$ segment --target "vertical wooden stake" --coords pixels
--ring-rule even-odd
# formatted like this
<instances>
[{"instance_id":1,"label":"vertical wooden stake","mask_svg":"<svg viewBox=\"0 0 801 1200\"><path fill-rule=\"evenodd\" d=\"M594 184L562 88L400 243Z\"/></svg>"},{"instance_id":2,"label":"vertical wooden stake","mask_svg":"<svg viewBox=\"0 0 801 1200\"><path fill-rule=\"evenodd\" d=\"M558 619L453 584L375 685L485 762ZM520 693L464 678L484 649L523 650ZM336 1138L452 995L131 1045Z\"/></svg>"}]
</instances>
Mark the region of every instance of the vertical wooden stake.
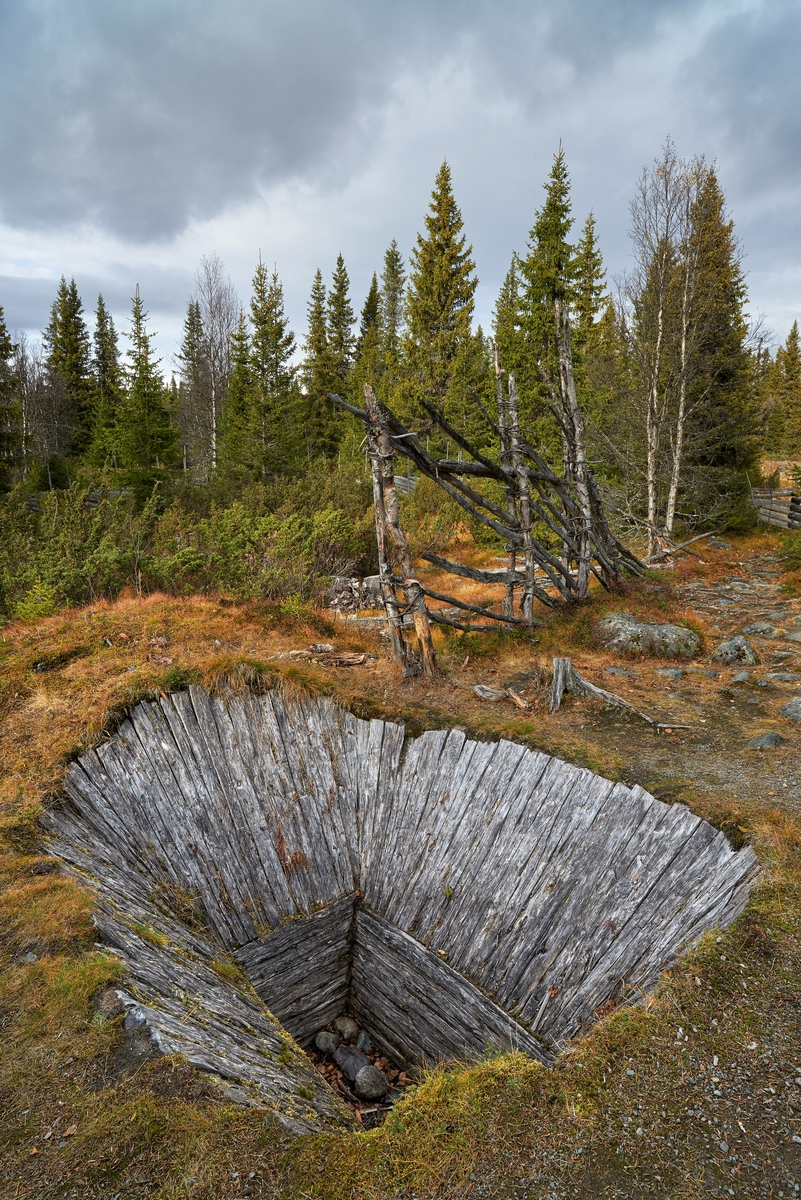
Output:
<instances>
[{"instance_id":1,"label":"vertical wooden stake","mask_svg":"<svg viewBox=\"0 0 801 1200\"><path fill-rule=\"evenodd\" d=\"M535 561L533 550L531 529L532 525L529 477L524 465L520 444L519 403L515 374L510 372L508 382L508 403L510 442L512 465L518 480L518 493L519 517L524 557L524 579L522 606L522 615L530 625L533 621L533 609L535 594Z\"/></svg>"},{"instance_id":2,"label":"vertical wooden stake","mask_svg":"<svg viewBox=\"0 0 801 1200\"><path fill-rule=\"evenodd\" d=\"M403 576L403 586L407 600L407 609L412 615L420 651L423 671L426 676L434 676L437 672L436 660L424 592L415 574L410 546L400 526L398 499L394 476L392 448L385 417L371 385L364 384L365 407L375 445L375 460L378 466L381 498L386 529L392 541L397 561Z\"/></svg>"}]
</instances>

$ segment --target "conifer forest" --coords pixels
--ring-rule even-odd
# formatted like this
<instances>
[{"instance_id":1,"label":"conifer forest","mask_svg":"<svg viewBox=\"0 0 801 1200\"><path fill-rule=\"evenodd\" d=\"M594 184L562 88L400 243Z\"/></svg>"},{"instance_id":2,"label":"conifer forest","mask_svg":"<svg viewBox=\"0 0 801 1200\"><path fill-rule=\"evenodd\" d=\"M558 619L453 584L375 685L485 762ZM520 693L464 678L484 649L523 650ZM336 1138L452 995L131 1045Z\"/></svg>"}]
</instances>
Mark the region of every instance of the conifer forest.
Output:
<instances>
[{"instance_id":1,"label":"conifer forest","mask_svg":"<svg viewBox=\"0 0 801 1200\"><path fill-rule=\"evenodd\" d=\"M774 351L749 310L742 248L715 167L701 158L682 158L669 140L630 189L631 266L621 278L608 278L592 212L575 212L566 155L560 148L495 302L492 329L474 321L477 268L449 164L442 162L414 246L388 245L365 297L354 296L341 253L330 274L318 268L310 284L306 329L290 329L279 268L280 247L271 247L254 265L250 297L238 296L218 255L201 258L186 309L180 352L171 363L156 357L145 295L133 280L130 318L118 329L103 297L81 297L72 278L61 277L41 339L14 334L0 313L0 524L0 604L8 617L25 602L58 607L134 593L226 591L239 598L318 600L330 576L367 575L376 571L371 482L361 423L331 396L360 409L364 386L439 460L470 458L459 439L483 454L499 454L497 379L516 379L520 427L529 445L560 478L568 469L557 391L563 331L567 336L586 457L616 538L652 553L660 536L689 538L705 530L744 531L754 526L748 488L760 482L760 458L801 458L801 354L797 324ZM415 552L442 549L457 528L479 545L503 548L502 539L425 479L402 503ZM548 546L556 535L540 520L533 531ZM475 480L479 494L493 497L493 479ZM418 473L412 461L396 470Z\"/></svg>"}]
</instances>

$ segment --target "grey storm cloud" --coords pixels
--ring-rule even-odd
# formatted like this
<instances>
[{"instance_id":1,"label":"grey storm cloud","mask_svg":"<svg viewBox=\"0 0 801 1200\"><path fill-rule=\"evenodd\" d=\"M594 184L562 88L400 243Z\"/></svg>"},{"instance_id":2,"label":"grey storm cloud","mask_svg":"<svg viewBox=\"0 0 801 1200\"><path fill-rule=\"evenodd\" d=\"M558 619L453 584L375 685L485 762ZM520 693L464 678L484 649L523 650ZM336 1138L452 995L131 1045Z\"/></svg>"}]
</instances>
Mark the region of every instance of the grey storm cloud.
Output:
<instances>
[{"instance_id":1,"label":"grey storm cloud","mask_svg":"<svg viewBox=\"0 0 801 1200\"><path fill-rule=\"evenodd\" d=\"M512 249L522 250L552 152L563 137L573 180L576 217L594 208L611 279L628 262L628 204L638 173L671 134L680 153L715 160L747 257L754 303L784 330L801 311L801 70L801 4L793 0L343 0L0 0L0 220L12 233L4 260L0 243L0 298L14 327L41 328L57 275L75 273L86 296L101 288L122 314L137 278L167 337L173 337L195 266L181 253L158 260L192 225L225 215L220 247L243 291L260 247L279 258L293 324L301 329L312 271L344 251L356 295L363 294L391 236L408 252L438 163L447 154L479 266L481 320L486 323ZM273 194L287 184L288 203L314 196L301 230L279 203L235 246L236 207ZM71 229L100 248L73 263ZM30 250L38 236L49 240L46 259ZM111 234L118 246L104 251L96 234ZM216 248L195 241L192 255Z\"/></svg>"},{"instance_id":2,"label":"grey storm cloud","mask_svg":"<svg viewBox=\"0 0 801 1200\"><path fill-rule=\"evenodd\" d=\"M375 137L381 112L399 73L417 73L464 46L503 92L541 104L544 85L554 70L579 90L622 52L653 39L663 18L695 7L677 0L569 0L561 5L500 0L492 4L468 0L369 2L229 0L225 3L196 0L138 0L135 4L103 0L8 0L0 9L0 157L5 165L0 184L0 214L12 227L49 228L85 222L132 240L174 236L192 217L205 218L278 182L335 169L352 124L358 119L363 138Z\"/></svg>"},{"instance_id":3,"label":"grey storm cloud","mask_svg":"<svg viewBox=\"0 0 801 1200\"><path fill-rule=\"evenodd\" d=\"M0 110L3 114L0 155L14 169L4 171L0 203L5 221L28 227L88 221L131 239L175 234L191 216L209 217L230 201L245 199L257 188L309 170L330 152L353 114L381 101L401 57L427 53L423 32L437 38L439 21L423 3L396 6L227 0L226 4L190 0L126 3L86 0L4 3L0 17Z\"/></svg>"}]
</instances>

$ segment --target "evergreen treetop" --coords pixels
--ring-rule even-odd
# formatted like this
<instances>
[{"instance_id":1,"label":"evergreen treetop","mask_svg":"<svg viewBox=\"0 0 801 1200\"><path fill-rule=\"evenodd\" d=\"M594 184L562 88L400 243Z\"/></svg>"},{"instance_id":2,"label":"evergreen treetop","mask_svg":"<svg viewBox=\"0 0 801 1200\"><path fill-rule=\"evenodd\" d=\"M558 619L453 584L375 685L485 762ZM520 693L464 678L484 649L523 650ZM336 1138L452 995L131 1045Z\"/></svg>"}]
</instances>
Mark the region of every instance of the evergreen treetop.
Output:
<instances>
[{"instance_id":1,"label":"evergreen treetop","mask_svg":"<svg viewBox=\"0 0 801 1200\"><path fill-rule=\"evenodd\" d=\"M132 304L131 327L127 336L130 342L126 369L127 393L118 411L116 433L119 450L119 463L135 486L152 484L162 471L176 463L176 431L171 427L164 383L159 369L160 361L154 357L151 343L155 335L147 330L147 316L137 287Z\"/></svg>"},{"instance_id":2,"label":"evergreen treetop","mask_svg":"<svg viewBox=\"0 0 801 1200\"><path fill-rule=\"evenodd\" d=\"M12 406L17 382L13 368L13 359L17 347L13 344L5 322L3 307L0 307L0 491L7 491L10 480L10 462L16 439Z\"/></svg>"},{"instance_id":3,"label":"evergreen treetop","mask_svg":"<svg viewBox=\"0 0 801 1200\"><path fill-rule=\"evenodd\" d=\"M425 391L431 391L443 398L447 392L455 358L469 339L477 284L471 246L466 245L462 217L453 193L450 168L446 160L438 171L428 213L425 218L425 234L419 234L412 255L406 308L407 328L406 340L410 361Z\"/></svg>"},{"instance_id":4,"label":"evergreen treetop","mask_svg":"<svg viewBox=\"0 0 801 1200\"><path fill-rule=\"evenodd\" d=\"M276 269L270 274L260 259L253 280L253 290L250 307L252 333L251 340L251 368L254 381L265 395L285 393L292 384L295 372L290 363L295 350L295 335L289 328L289 321L285 314L283 288Z\"/></svg>"},{"instance_id":5,"label":"evergreen treetop","mask_svg":"<svg viewBox=\"0 0 801 1200\"><path fill-rule=\"evenodd\" d=\"M573 304L576 331L583 338L587 337L606 306L605 272L602 255L598 245L594 215L591 211L587 217L582 231L582 235L577 245L573 264L574 288L574 300Z\"/></svg>"},{"instance_id":6,"label":"evergreen treetop","mask_svg":"<svg viewBox=\"0 0 801 1200\"><path fill-rule=\"evenodd\" d=\"M304 430L310 459L334 453L339 442L340 430L339 414L335 412L328 394L343 391L343 381L341 373L342 360L334 356L330 345L327 315L326 290L319 268L315 274L307 307L308 327L304 345L305 355L302 367L304 391Z\"/></svg>"},{"instance_id":7,"label":"evergreen treetop","mask_svg":"<svg viewBox=\"0 0 801 1200\"><path fill-rule=\"evenodd\" d=\"M117 337L113 319L101 293L97 301L91 365L93 386L92 391L91 424L87 456L89 461L99 465L116 455L115 431L117 412L122 392L122 378Z\"/></svg>"},{"instance_id":8,"label":"evergreen treetop","mask_svg":"<svg viewBox=\"0 0 801 1200\"><path fill-rule=\"evenodd\" d=\"M353 334L354 314L349 295L349 278L341 252L337 258L327 302L327 335L329 351L342 386L346 383L354 359L355 339Z\"/></svg>"},{"instance_id":9,"label":"evergreen treetop","mask_svg":"<svg viewBox=\"0 0 801 1200\"><path fill-rule=\"evenodd\" d=\"M381 277L380 299L381 303L381 316L380 323L383 341L383 349L388 361L397 362L400 356L404 319L404 289L406 280L404 262L394 238L384 255L384 266Z\"/></svg>"},{"instance_id":10,"label":"evergreen treetop","mask_svg":"<svg viewBox=\"0 0 801 1200\"><path fill-rule=\"evenodd\" d=\"M92 384L90 368L90 339L83 313L83 308L74 278L68 284L62 275L55 300L51 307L50 320L42 336L46 354L46 368L51 381L58 388L63 389L66 407L71 413L74 429L75 448L79 451L85 449L90 437Z\"/></svg>"},{"instance_id":11,"label":"evergreen treetop","mask_svg":"<svg viewBox=\"0 0 801 1200\"><path fill-rule=\"evenodd\" d=\"M521 273L525 282L525 321L530 335L536 343L550 343L554 325L554 307L556 302L569 306L574 298L574 282L576 271L573 245L567 240L573 225L571 212L570 183L564 152L560 146L553 163L548 182L544 185L546 192L546 204L536 213L534 225L529 236L528 253L521 263Z\"/></svg>"}]
</instances>

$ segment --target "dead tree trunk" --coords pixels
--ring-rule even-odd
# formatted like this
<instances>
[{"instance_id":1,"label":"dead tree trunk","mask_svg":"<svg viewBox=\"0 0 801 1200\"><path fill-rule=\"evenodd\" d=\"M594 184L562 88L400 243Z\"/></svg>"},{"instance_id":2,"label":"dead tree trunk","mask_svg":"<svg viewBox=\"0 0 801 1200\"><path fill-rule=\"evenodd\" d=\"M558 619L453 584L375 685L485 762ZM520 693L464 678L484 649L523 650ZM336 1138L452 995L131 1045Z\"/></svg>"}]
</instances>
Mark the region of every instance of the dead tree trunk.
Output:
<instances>
[{"instance_id":1,"label":"dead tree trunk","mask_svg":"<svg viewBox=\"0 0 801 1200\"><path fill-rule=\"evenodd\" d=\"M382 467L376 432L372 426L367 427L367 437L372 473L377 552L382 596L387 616L391 645L394 659L403 668L407 663L407 648L403 638L400 612L392 577L388 539L386 514L383 497L382 474Z\"/></svg>"},{"instance_id":2,"label":"dead tree trunk","mask_svg":"<svg viewBox=\"0 0 801 1200\"><path fill-rule=\"evenodd\" d=\"M522 599L522 612L524 618L531 628L533 620L533 607L535 595L535 564L532 540L532 515L529 477L523 463L519 418L519 401L515 375L511 372L508 383L508 403L511 461L511 466L517 481L519 520L524 561L524 574L525 580Z\"/></svg>"},{"instance_id":3,"label":"dead tree trunk","mask_svg":"<svg viewBox=\"0 0 801 1200\"><path fill-rule=\"evenodd\" d=\"M385 526L393 545L396 559L402 575L407 607L412 616L419 646L423 671L429 677L437 674L436 660L424 592L415 573L410 546L400 526L398 498L395 484L393 462L394 454L387 426L387 420L371 386L367 383L364 387L365 407L372 440L375 446L374 457L380 476L380 495Z\"/></svg>"}]
</instances>

